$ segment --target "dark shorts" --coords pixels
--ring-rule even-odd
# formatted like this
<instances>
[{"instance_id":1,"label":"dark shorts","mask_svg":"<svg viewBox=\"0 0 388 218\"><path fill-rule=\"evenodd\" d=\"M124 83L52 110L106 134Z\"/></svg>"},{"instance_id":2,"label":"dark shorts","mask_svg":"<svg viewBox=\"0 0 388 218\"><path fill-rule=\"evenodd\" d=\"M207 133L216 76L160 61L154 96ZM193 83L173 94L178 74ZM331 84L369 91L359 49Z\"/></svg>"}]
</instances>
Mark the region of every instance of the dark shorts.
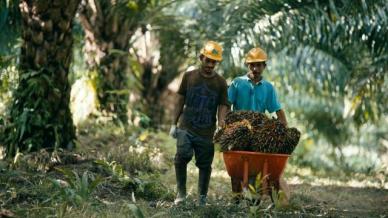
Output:
<instances>
[{"instance_id":1,"label":"dark shorts","mask_svg":"<svg viewBox=\"0 0 388 218\"><path fill-rule=\"evenodd\" d=\"M203 169L210 168L213 160L214 154L214 145L212 140L201 137L188 132L187 130L177 129L177 151L175 157L175 164L187 164L192 158L195 154L196 165L198 168Z\"/></svg>"}]
</instances>

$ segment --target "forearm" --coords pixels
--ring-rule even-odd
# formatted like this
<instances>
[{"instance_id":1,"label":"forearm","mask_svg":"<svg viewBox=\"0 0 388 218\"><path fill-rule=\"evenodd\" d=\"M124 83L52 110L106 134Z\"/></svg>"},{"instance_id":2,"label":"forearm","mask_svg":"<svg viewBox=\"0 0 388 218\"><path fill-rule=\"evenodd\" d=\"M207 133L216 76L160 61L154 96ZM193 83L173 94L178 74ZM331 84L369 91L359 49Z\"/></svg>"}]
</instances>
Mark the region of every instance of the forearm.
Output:
<instances>
[{"instance_id":1,"label":"forearm","mask_svg":"<svg viewBox=\"0 0 388 218\"><path fill-rule=\"evenodd\" d=\"M280 110L276 112L278 119L287 127L288 124L287 121L284 110L282 109L280 109Z\"/></svg>"},{"instance_id":2,"label":"forearm","mask_svg":"<svg viewBox=\"0 0 388 218\"><path fill-rule=\"evenodd\" d=\"M175 108L173 120L173 124L176 125L178 123L180 116L182 113L184 105L184 100L185 100L184 96L183 96L179 94L178 93L178 97L177 106Z\"/></svg>"},{"instance_id":3,"label":"forearm","mask_svg":"<svg viewBox=\"0 0 388 218\"><path fill-rule=\"evenodd\" d=\"M223 127L225 124L225 118L228 111L228 106L224 105L219 105L218 110L218 126Z\"/></svg>"}]
</instances>

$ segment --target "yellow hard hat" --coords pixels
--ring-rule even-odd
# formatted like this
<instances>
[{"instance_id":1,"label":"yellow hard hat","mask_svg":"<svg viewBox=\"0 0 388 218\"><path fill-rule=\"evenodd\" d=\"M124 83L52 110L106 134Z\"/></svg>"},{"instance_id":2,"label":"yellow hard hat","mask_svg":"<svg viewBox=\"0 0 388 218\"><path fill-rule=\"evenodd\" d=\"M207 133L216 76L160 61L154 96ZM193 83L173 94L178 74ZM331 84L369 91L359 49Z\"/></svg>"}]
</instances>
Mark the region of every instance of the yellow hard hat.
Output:
<instances>
[{"instance_id":1,"label":"yellow hard hat","mask_svg":"<svg viewBox=\"0 0 388 218\"><path fill-rule=\"evenodd\" d=\"M266 55L265 51L258 47L252 49L247 53L245 63L249 63L262 62L267 61L267 53Z\"/></svg>"},{"instance_id":2,"label":"yellow hard hat","mask_svg":"<svg viewBox=\"0 0 388 218\"><path fill-rule=\"evenodd\" d=\"M217 61L221 61L222 59L222 47L219 43L212 41L207 41L204 45L200 52L200 53L206 57Z\"/></svg>"}]
</instances>

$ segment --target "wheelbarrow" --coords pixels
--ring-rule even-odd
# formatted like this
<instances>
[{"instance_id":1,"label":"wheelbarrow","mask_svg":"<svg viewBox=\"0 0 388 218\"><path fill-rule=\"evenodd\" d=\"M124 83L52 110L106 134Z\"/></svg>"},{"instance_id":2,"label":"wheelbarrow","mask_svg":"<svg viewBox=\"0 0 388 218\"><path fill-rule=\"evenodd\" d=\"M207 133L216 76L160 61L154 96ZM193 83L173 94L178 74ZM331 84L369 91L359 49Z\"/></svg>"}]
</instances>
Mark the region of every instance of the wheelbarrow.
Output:
<instances>
[{"instance_id":1,"label":"wheelbarrow","mask_svg":"<svg viewBox=\"0 0 388 218\"><path fill-rule=\"evenodd\" d=\"M243 181L242 184L243 188L248 189L248 178L253 176L257 176L260 172L264 180L262 186L263 194L268 194L268 189L270 184L274 184L277 189L279 188L279 180L285 168L288 159L290 155L284 154L278 154L266 153L243 151L228 151L223 153L223 157L227 171L229 176L237 178Z\"/></svg>"}]
</instances>

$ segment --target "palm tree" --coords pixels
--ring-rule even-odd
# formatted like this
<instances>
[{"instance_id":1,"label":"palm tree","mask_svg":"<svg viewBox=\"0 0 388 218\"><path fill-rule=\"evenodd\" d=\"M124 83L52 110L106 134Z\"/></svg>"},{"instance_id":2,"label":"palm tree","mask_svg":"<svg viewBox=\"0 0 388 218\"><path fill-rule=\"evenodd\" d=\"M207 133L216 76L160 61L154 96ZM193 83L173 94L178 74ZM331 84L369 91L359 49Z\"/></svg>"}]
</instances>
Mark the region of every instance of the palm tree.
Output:
<instances>
[{"instance_id":1,"label":"palm tree","mask_svg":"<svg viewBox=\"0 0 388 218\"><path fill-rule=\"evenodd\" d=\"M80 22L84 29L85 33L85 50L87 57L88 70L97 71L99 78L97 91L100 105L100 110L115 115L115 120L126 124L128 120L127 115L127 106L129 93L128 88L128 51L130 47L130 39L141 24L146 8L150 1L146 0L129 1L127 0L109 1L99 0L85 0L81 2L81 7L79 15Z\"/></svg>"},{"instance_id":2,"label":"palm tree","mask_svg":"<svg viewBox=\"0 0 388 218\"><path fill-rule=\"evenodd\" d=\"M141 85L141 99L143 99L143 103L141 111L149 117L151 126L155 127L159 125L164 121L165 115L161 100L161 96L171 81L182 72L188 59L190 36L183 26L183 21L175 16L171 15L169 11L159 11L158 15L154 16L149 21L148 28L142 33L141 37L136 39L135 47L141 45L142 49L134 49L134 54L137 58L137 62L141 64L142 68L141 77L138 78ZM139 50L145 50L144 55L140 54Z\"/></svg>"},{"instance_id":3,"label":"palm tree","mask_svg":"<svg viewBox=\"0 0 388 218\"><path fill-rule=\"evenodd\" d=\"M73 145L73 141L75 138L75 129L73 124L69 107L70 93L70 85L67 78L72 57L72 22L78 7L80 0L71 0L67 1L59 0L52 0L48 1L44 0L32 1L22 0L19 5L22 19L22 43L19 64L19 84L14 94L14 99L10 111L10 119L5 131L5 143L7 147L7 155L11 156L15 155L17 151L30 151L42 148L66 148Z\"/></svg>"}]
</instances>

